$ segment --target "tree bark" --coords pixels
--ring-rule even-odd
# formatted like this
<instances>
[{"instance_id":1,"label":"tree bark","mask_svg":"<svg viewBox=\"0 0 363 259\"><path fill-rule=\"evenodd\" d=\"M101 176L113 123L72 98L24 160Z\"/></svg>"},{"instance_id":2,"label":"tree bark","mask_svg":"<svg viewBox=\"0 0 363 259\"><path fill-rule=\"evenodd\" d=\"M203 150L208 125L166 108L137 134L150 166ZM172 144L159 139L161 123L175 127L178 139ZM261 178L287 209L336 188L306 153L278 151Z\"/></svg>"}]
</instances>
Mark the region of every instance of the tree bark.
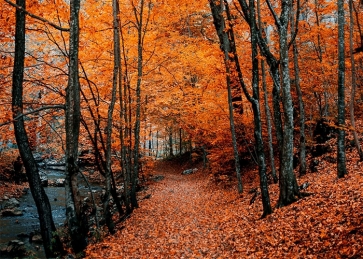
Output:
<instances>
[{"instance_id":1,"label":"tree bark","mask_svg":"<svg viewBox=\"0 0 363 259\"><path fill-rule=\"evenodd\" d=\"M120 55L119 30L118 13L119 15L118 6L118 0L112 0L113 20L113 27L114 57L114 61L113 78L111 96L111 101L108 109L106 147L106 169L105 173L106 185L106 191L104 196L103 205L104 215L107 226L111 234L115 233L115 227L110 209L111 205L110 204L111 199L110 198L112 190L112 172L111 167L112 163L111 156L111 142L113 122L113 113L116 100L117 88L120 65ZM116 197L117 200L117 194Z\"/></svg>"},{"instance_id":2,"label":"tree bark","mask_svg":"<svg viewBox=\"0 0 363 259\"><path fill-rule=\"evenodd\" d=\"M344 27L345 20L344 13L344 0L338 0L337 4L338 6L338 124L337 157L337 172L338 178L343 178L347 173L346 168L345 145L345 91L345 50Z\"/></svg>"},{"instance_id":3,"label":"tree bark","mask_svg":"<svg viewBox=\"0 0 363 259\"><path fill-rule=\"evenodd\" d=\"M354 27L353 8L353 1L349 0L349 9L350 21L349 38L350 50L351 72L351 89L350 110L350 118L351 124L353 128L353 132L355 144L356 147L360 158L360 161L363 161L363 151L361 148L355 126L354 106L356 91L356 75L355 62L353 52L353 31Z\"/></svg>"},{"instance_id":4,"label":"tree bark","mask_svg":"<svg viewBox=\"0 0 363 259\"><path fill-rule=\"evenodd\" d=\"M231 87L231 78L230 76L231 72L230 63L231 63L229 54L230 54L232 50L231 46L231 42L228 36L223 15L225 8L227 8L228 3L224 3L224 1L220 0L220 4L217 4L215 0L211 0L209 1L215 27L218 36L220 40L221 47L224 55L224 60L226 72L226 77L228 97L229 117L231 134L232 136L232 143L234 154L235 165L237 178L238 182L238 192L241 193L243 192L243 188L240 170L240 163L236 137L234 120L232 100Z\"/></svg>"},{"instance_id":5,"label":"tree bark","mask_svg":"<svg viewBox=\"0 0 363 259\"><path fill-rule=\"evenodd\" d=\"M271 114L269 107L268 100L268 94L266 80L265 64L264 61L266 60L261 60L262 85L263 86L264 96L264 105L266 117L267 130L268 134L268 141L270 160L271 172L273 179L274 183L277 183L278 181L276 170L274 155L273 142L272 135ZM259 28L262 29L260 10L260 2L261 1L257 0L257 4L258 20Z\"/></svg>"},{"instance_id":6,"label":"tree bark","mask_svg":"<svg viewBox=\"0 0 363 259\"><path fill-rule=\"evenodd\" d=\"M18 116L23 114L23 92L24 70L25 48L25 26L26 22L25 13L23 10L26 5L25 0L17 0L17 5L21 6L23 9L16 9L15 47L12 93L12 107L14 131L18 147L26 172L31 192L37 208L42 238L43 240L44 250L47 257L56 257L64 253L63 248L58 235L56 229L52 216L51 206L48 198L41 184L38 168L30 148L29 142L25 128L23 116Z\"/></svg>"},{"instance_id":7,"label":"tree bark","mask_svg":"<svg viewBox=\"0 0 363 259\"><path fill-rule=\"evenodd\" d=\"M280 47L279 51L280 55L280 62L282 89L282 101L284 113L283 143L282 154L282 161L280 175L280 192L278 204L279 207L287 205L295 201L300 194L293 168L293 128L294 130L293 121L293 107L291 93L288 50L288 27L291 8L291 0L282 0L282 11L279 19L280 23L278 31L279 33L279 39Z\"/></svg>"},{"instance_id":8,"label":"tree bark","mask_svg":"<svg viewBox=\"0 0 363 259\"><path fill-rule=\"evenodd\" d=\"M295 79L295 83L296 91L298 96L299 110L300 137L299 144L300 144L299 149L299 154L300 166L299 171L300 175L306 175L306 148L305 125L305 111L300 84L300 74L298 62L298 51L296 41L295 39L292 44L293 50L294 71ZM297 24L295 24L294 15L291 15L291 34L297 33L293 28L297 28ZM296 10L297 16L296 22L298 20L299 10ZM300 8L299 3L297 8Z\"/></svg>"},{"instance_id":9,"label":"tree bark","mask_svg":"<svg viewBox=\"0 0 363 259\"><path fill-rule=\"evenodd\" d=\"M275 128L275 132L279 151L279 155L280 171L281 171L283 143L283 130L280 105L281 103L281 82L279 66L279 60L271 53L269 45L268 39L263 36L261 26L257 31L258 38L258 43L261 53L266 59L267 63L269 66L270 74L273 80L272 100L273 104L273 120ZM250 12L246 0L239 0L239 2L243 12L245 20L251 28L253 22L257 29L256 20L250 19Z\"/></svg>"},{"instance_id":10,"label":"tree bark","mask_svg":"<svg viewBox=\"0 0 363 259\"><path fill-rule=\"evenodd\" d=\"M265 157L263 144L261 116L259 98L259 62L257 57L258 55L257 30L255 21L256 17L255 12L254 0L250 0L249 3L251 23L250 30L251 39L252 55L252 84L253 94L251 99L248 95L247 97L250 101L252 105L254 117L254 134L256 145L257 156L259 168L260 184L261 193L262 197L263 209L263 213L262 217L266 217L268 215L272 213L268 189L268 184L267 180L266 167ZM247 96L247 90L244 86L244 91Z\"/></svg>"},{"instance_id":11,"label":"tree bark","mask_svg":"<svg viewBox=\"0 0 363 259\"><path fill-rule=\"evenodd\" d=\"M79 170L77 163L78 149L78 143L80 124L80 92L78 68L78 56L79 34L79 18L80 0L70 0L70 32L69 55L69 70L68 85L66 91L66 116L65 120L66 132L66 176L65 180L66 198L66 214L68 226L68 230L70 235L72 248L76 254L83 251L87 245L86 236L88 230L82 214L81 201L78 190L78 182L77 178Z\"/></svg>"}]
</instances>

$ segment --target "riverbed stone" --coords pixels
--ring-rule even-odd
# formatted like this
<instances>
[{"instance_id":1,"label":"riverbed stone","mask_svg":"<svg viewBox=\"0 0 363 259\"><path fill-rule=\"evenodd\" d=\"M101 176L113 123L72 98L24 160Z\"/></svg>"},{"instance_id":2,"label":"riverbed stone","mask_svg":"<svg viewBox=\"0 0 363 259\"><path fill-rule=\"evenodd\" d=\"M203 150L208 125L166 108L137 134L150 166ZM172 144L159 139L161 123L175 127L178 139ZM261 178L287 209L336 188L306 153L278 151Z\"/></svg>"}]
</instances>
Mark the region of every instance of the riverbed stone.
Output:
<instances>
[{"instance_id":1,"label":"riverbed stone","mask_svg":"<svg viewBox=\"0 0 363 259\"><path fill-rule=\"evenodd\" d=\"M23 242L19 240L10 240L8 244L0 248L0 257L4 256L17 257L25 256L27 252L26 249L24 242Z\"/></svg>"},{"instance_id":2,"label":"riverbed stone","mask_svg":"<svg viewBox=\"0 0 363 259\"><path fill-rule=\"evenodd\" d=\"M41 184L43 187L47 187L48 185L48 178L46 172L45 172L41 170L39 170L39 174L41 182Z\"/></svg>"},{"instance_id":3,"label":"riverbed stone","mask_svg":"<svg viewBox=\"0 0 363 259\"><path fill-rule=\"evenodd\" d=\"M42 237L42 236L38 234L33 236L32 235L31 241L35 243L42 243L43 242Z\"/></svg>"},{"instance_id":4,"label":"riverbed stone","mask_svg":"<svg viewBox=\"0 0 363 259\"><path fill-rule=\"evenodd\" d=\"M20 210L16 208L13 208L9 209L5 209L1 211L1 215L4 216L22 216L23 214L24 213Z\"/></svg>"},{"instance_id":5,"label":"riverbed stone","mask_svg":"<svg viewBox=\"0 0 363 259\"><path fill-rule=\"evenodd\" d=\"M12 209L20 206L20 204L18 200L14 198L11 198L9 199L5 202L4 207L6 209Z\"/></svg>"},{"instance_id":6,"label":"riverbed stone","mask_svg":"<svg viewBox=\"0 0 363 259\"><path fill-rule=\"evenodd\" d=\"M198 169L196 168L192 168L194 169L188 169L183 171L182 174L183 175L187 175L192 174L198 171Z\"/></svg>"},{"instance_id":7,"label":"riverbed stone","mask_svg":"<svg viewBox=\"0 0 363 259\"><path fill-rule=\"evenodd\" d=\"M56 179L56 180L54 184L55 187L64 187L65 185L65 179Z\"/></svg>"}]
</instances>

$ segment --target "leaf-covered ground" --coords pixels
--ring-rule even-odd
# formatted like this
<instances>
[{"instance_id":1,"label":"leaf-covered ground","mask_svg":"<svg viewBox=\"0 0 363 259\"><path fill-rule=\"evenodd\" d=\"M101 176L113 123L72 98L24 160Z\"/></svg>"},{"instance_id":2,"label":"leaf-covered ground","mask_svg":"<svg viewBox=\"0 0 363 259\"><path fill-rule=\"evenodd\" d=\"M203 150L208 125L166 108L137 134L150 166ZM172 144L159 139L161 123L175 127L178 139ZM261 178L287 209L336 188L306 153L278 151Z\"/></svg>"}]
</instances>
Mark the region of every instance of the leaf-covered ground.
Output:
<instances>
[{"instance_id":1,"label":"leaf-covered ground","mask_svg":"<svg viewBox=\"0 0 363 259\"><path fill-rule=\"evenodd\" d=\"M245 184L245 191L240 197L235 188L224 188L210 181L210 177L201 171L191 175L181 175L181 168L166 162L160 163L154 169L154 175L164 175L165 179L149 186L150 199L143 200L130 218L118 226L119 231L115 235L104 238L102 242L88 247L87 258L363 258L363 164L347 155L349 175L343 179L337 179L335 165L322 160L316 173L310 173L298 179L299 183L309 182L310 186L305 190L313 195L303 198L291 205L280 209L275 209L273 214L264 219L260 219L262 212L260 196L251 206L250 201L252 195L249 190L258 186L257 172L251 172L257 179ZM274 206L278 198L278 185L274 184L270 188L271 202Z\"/></svg>"}]
</instances>

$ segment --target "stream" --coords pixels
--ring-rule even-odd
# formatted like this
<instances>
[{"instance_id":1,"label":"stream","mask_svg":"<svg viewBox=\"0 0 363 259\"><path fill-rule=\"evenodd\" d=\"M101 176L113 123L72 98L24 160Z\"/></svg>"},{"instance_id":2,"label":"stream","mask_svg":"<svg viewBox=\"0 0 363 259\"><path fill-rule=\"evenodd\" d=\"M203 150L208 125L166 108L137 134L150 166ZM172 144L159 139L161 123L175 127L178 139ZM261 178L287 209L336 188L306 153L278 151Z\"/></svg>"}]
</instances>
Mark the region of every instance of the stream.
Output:
<instances>
[{"instance_id":1,"label":"stream","mask_svg":"<svg viewBox=\"0 0 363 259\"><path fill-rule=\"evenodd\" d=\"M28 192L19 199L20 205L19 209L23 212L23 216L0 216L0 245L7 244L12 240L19 240L25 243L27 250L34 253L34 258L45 258L44 250L42 243L29 243L29 234L40 229L37 209L30 191L29 189ZM51 204L53 219L57 228L65 223L65 187L53 187L49 186L44 188ZM63 179L65 176L63 171L49 170L47 172L48 180ZM82 196L88 196L89 189L86 187L83 181L79 187ZM101 187L97 186L92 186L92 191L94 192L101 191ZM11 257L2 257L0 258L13 258ZM1 202L0 207L4 206Z\"/></svg>"}]
</instances>

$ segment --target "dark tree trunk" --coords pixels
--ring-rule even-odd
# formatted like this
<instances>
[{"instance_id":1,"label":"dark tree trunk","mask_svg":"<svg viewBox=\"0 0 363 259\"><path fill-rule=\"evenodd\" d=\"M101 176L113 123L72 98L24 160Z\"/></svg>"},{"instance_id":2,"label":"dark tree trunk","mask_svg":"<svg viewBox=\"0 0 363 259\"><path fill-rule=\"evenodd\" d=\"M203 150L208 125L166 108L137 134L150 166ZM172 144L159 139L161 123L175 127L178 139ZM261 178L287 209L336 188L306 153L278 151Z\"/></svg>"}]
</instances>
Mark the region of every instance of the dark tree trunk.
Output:
<instances>
[{"instance_id":1,"label":"dark tree trunk","mask_svg":"<svg viewBox=\"0 0 363 259\"><path fill-rule=\"evenodd\" d=\"M119 9L117 0L112 0L113 18L113 30L114 52L114 60L113 79L111 95L111 100L108 111L107 127L106 152L106 168L105 172L106 186L106 191L104 196L103 205L104 215L106 223L110 233L113 234L115 231L115 226L112 218L110 201L111 201L110 197L112 192L112 172L111 167L112 163L111 156L111 142L113 122L113 113L116 100L117 88L120 67L120 50L119 23L118 19ZM116 194L114 198L116 198L115 202L118 202Z\"/></svg>"},{"instance_id":2,"label":"dark tree trunk","mask_svg":"<svg viewBox=\"0 0 363 259\"><path fill-rule=\"evenodd\" d=\"M282 161L280 173L280 193L278 205L279 207L287 205L295 201L300 196L296 178L293 169L293 132L294 128L293 123L293 107L291 94L288 49L288 44L287 39L290 10L291 8L291 0L282 0L282 8L281 15L279 19L280 23L279 28L280 56L282 91L283 101L282 101L284 113L283 147L282 152Z\"/></svg>"},{"instance_id":3,"label":"dark tree trunk","mask_svg":"<svg viewBox=\"0 0 363 259\"><path fill-rule=\"evenodd\" d=\"M264 37L262 32L262 28L259 28L256 32L258 36L258 43L261 54L265 57L267 62L269 66L270 74L273 80L273 89L272 94L273 100L273 112L274 116L273 118L278 146L279 152L280 171L281 171L283 143L283 130L280 105L281 103L281 80L280 75L279 62L276 58L271 52L269 46L268 39ZM251 28L253 22L257 29L258 27L256 24L256 17L253 21L250 17L250 12L246 0L239 0L239 2L243 12L245 20Z\"/></svg>"},{"instance_id":4,"label":"dark tree trunk","mask_svg":"<svg viewBox=\"0 0 363 259\"><path fill-rule=\"evenodd\" d=\"M353 52L353 31L354 27L353 8L353 0L349 0L349 10L350 20L349 39L350 49L351 71L351 80L352 84L351 89L350 112L350 118L351 124L353 128L353 132L355 144L356 147L360 158L360 161L363 161L363 151L361 148L358 137L355 124L354 110L354 106L356 91L356 73L354 57Z\"/></svg>"},{"instance_id":5,"label":"dark tree trunk","mask_svg":"<svg viewBox=\"0 0 363 259\"><path fill-rule=\"evenodd\" d=\"M78 190L78 182L77 178L79 171L77 164L79 131L80 127L80 92L78 68L78 55L79 33L79 18L80 0L70 0L70 32L69 55L69 73L68 84L66 94L66 116L65 120L66 132L66 172L67 172L65 180L66 198L66 213L68 226L68 230L70 235L72 247L75 253L78 253L83 251L87 245L86 236L88 229L82 213L82 205Z\"/></svg>"},{"instance_id":6,"label":"dark tree trunk","mask_svg":"<svg viewBox=\"0 0 363 259\"><path fill-rule=\"evenodd\" d=\"M15 51L13 75L12 98L12 109L14 121L14 128L17 145L25 168L31 192L37 208L45 253L47 257L57 257L63 253L63 248L58 235L53 221L50 203L46 194L42 186L37 165L32 154L24 124L24 120L21 115L17 120L16 118L23 113L23 90L25 47L25 13L17 8L16 11ZM17 0L16 3L25 9L25 0Z\"/></svg>"},{"instance_id":7,"label":"dark tree trunk","mask_svg":"<svg viewBox=\"0 0 363 259\"><path fill-rule=\"evenodd\" d=\"M266 118L267 129L268 135L268 141L270 160L271 172L273 179L274 183L277 183L278 181L276 170L274 155L273 143L272 134L271 115L268 102L268 94L266 82L265 61L266 60L261 60L262 85L263 86L264 96L264 103ZM261 1L257 0L258 22L260 29L264 29L262 27L260 11L260 2Z\"/></svg>"},{"instance_id":8,"label":"dark tree trunk","mask_svg":"<svg viewBox=\"0 0 363 259\"><path fill-rule=\"evenodd\" d=\"M345 50L344 27L345 20L344 13L344 0L338 0L338 126L337 157L337 172L338 178L344 177L347 173L346 168L345 143L345 89Z\"/></svg>"},{"instance_id":9,"label":"dark tree trunk","mask_svg":"<svg viewBox=\"0 0 363 259\"><path fill-rule=\"evenodd\" d=\"M305 125L305 111L300 84L300 74L298 62L298 51L297 47L296 40L294 40L293 45L293 55L294 65L295 83L296 91L298 96L299 110L300 137L299 157L300 163L299 173L302 175L306 174L306 148ZM294 15L291 15L291 34L297 33L297 31L294 31L295 25L297 29L297 24L295 24ZM298 17L301 10L296 10L297 17L296 22L298 22ZM297 9L301 6L298 4Z\"/></svg>"},{"instance_id":10,"label":"dark tree trunk","mask_svg":"<svg viewBox=\"0 0 363 259\"><path fill-rule=\"evenodd\" d=\"M252 84L253 94L251 99L248 95L247 97L250 101L252 105L254 117L254 136L255 138L259 172L260 180L260 186L262 198L263 206L263 213L262 218L272 213L272 210L269 197L265 158L262 135L262 131L261 116L259 98L259 62L257 57L258 53L257 36L257 30L255 22L255 6L254 0L250 0L249 3L251 23L250 30L251 34L252 60ZM247 94L247 90L245 86L244 89L246 96Z\"/></svg>"},{"instance_id":11,"label":"dark tree trunk","mask_svg":"<svg viewBox=\"0 0 363 259\"><path fill-rule=\"evenodd\" d=\"M173 134L172 127L169 127L168 132L169 130L169 156L172 157L174 156L173 147Z\"/></svg>"},{"instance_id":12,"label":"dark tree trunk","mask_svg":"<svg viewBox=\"0 0 363 259\"><path fill-rule=\"evenodd\" d=\"M239 154L237 145L237 141L236 137L234 120L232 99L231 88L231 79L230 75L232 71L230 65L231 61L230 56L233 50L232 51L231 41L228 35L228 30L226 29L225 22L223 15L224 10L228 7L228 3L226 3L222 0L219 4L214 0L209 1L213 17L213 19L216 31L219 38L222 49L224 55L224 59L226 72L226 76L228 97L229 117L231 134L232 136L232 142L234 153L235 165L238 182L238 192L241 193L243 192L242 179L241 180L240 165Z\"/></svg>"}]
</instances>

